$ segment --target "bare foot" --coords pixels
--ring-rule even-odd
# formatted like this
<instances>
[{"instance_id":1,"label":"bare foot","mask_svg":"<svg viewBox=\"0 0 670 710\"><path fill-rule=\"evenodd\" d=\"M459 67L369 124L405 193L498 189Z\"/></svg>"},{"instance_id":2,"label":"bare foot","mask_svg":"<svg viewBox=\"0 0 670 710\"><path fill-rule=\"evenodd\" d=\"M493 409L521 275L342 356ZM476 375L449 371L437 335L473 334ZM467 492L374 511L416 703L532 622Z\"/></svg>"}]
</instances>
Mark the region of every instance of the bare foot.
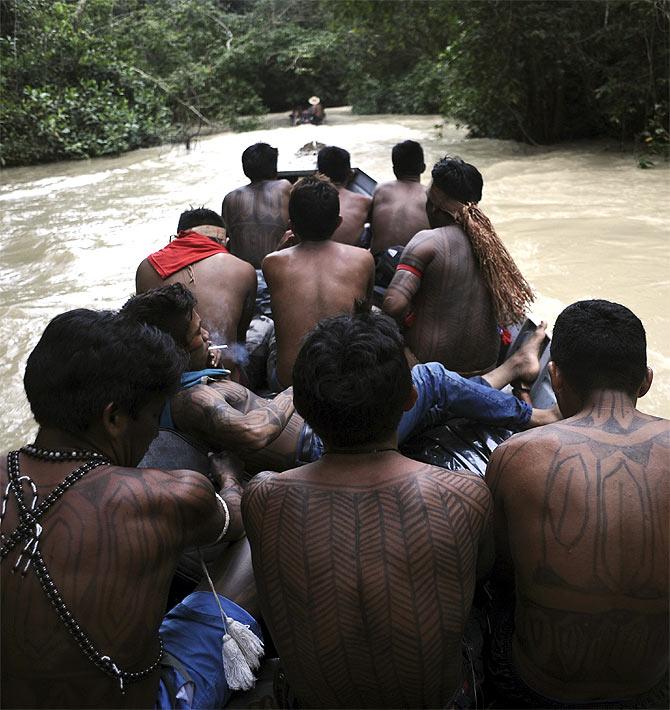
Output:
<instances>
[{"instance_id":1,"label":"bare foot","mask_svg":"<svg viewBox=\"0 0 670 710\"><path fill-rule=\"evenodd\" d=\"M534 382L538 376L540 371L540 348L546 335L547 322L543 320L515 353L509 359L510 366L512 365L514 372L512 379L513 384L517 382L526 387L530 386Z\"/></svg>"}]
</instances>

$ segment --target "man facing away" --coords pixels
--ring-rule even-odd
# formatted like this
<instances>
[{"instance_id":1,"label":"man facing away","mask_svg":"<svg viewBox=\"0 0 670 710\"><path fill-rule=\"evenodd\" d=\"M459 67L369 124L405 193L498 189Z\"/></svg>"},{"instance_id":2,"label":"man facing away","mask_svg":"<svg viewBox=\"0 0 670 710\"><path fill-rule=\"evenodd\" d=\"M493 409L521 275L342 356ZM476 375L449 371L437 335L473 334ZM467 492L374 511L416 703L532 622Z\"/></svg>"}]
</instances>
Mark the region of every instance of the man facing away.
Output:
<instances>
[{"instance_id":1,"label":"man facing away","mask_svg":"<svg viewBox=\"0 0 670 710\"><path fill-rule=\"evenodd\" d=\"M184 211L179 218L177 238L162 249L152 254L139 265L136 275L136 292L142 293L150 289L173 283L182 283L191 290L198 300L200 314L215 344L230 346L223 352L223 361L233 372L233 376L237 381L234 343L244 344L254 309L257 281L253 267L229 253L226 247L226 235L222 218L212 210L201 208Z\"/></svg>"},{"instance_id":2,"label":"man facing away","mask_svg":"<svg viewBox=\"0 0 670 710\"><path fill-rule=\"evenodd\" d=\"M513 707L580 707L582 703L602 707L668 707L668 541L670 493L670 426L666 420L638 412L635 401L649 390L653 376L646 363L646 340L643 325L628 308L603 300L577 302L561 312L553 331L551 379L564 420L511 438L493 453L486 476L495 500L495 530L501 581L515 588L516 607L514 618L501 621L493 648L493 673L500 690Z\"/></svg>"},{"instance_id":3,"label":"man facing away","mask_svg":"<svg viewBox=\"0 0 670 710\"><path fill-rule=\"evenodd\" d=\"M286 180L277 180L277 149L265 143L257 143L247 148L242 155L243 170L250 183L227 194L222 202L222 214L229 238L229 246L231 253L248 262L256 269L260 269L263 258L276 248L287 227L288 219L288 200L291 184Z\"/></svg>"},{"instance_id":4,"label":"man facing away","mask_svg":"<svg viewBox=\"0 0 670 710\"><path fill-rule=\"evenodd\" d=\"M372 202L371 198L348 190L347 186L352 178L349 152L341 148L333 146L328 146L321 149L317 155L317 168L319 172L329 177L338 192L340 200L340 214L342 221L335 231L332 236L333 241L356 246L360 246L360 242L369 213Z\"/></svg>"},{"instance_id":5,"label":"man facing away","mask_svg":"<svg viewBox=\"0 0 670 710\"><path fill-rule=\"evenodd\" d=\"M475 205L481 195L481 177L476 169L460 160L447 157L438 162L432 170L433 181L428 191L427 214L432 229L417 233L406 246L383 303L383 310L403 326L407 344L420 362L437 361L465 376L486 373L496 365L500 344L499 327L522 321L527 307L533 298L532 292L488 220Z\"/></svg>"},{"instance_id":6,"label":"man facing away","mask_svg":"<svg viewBox=\"0 0 670 710\"><path fill-rule=\"evenodd\" d=\"M221 640L224 630L218 605L212 592L196 591L164 617L170 582L182 550L226 538L232 541L244 535L239 512L240 484L224 470L218 495L206 477L192 471L134 468L155 436L165 397L177 386L185 357L170 337L156 329L130 322L113 314L79 309L53 318L28 360L23 383L39 429L35 443L8 454L0 464L0 480L4 494L2 509L2 682L4 707L176 707L175 693L180 692L181 707L220 707L230 694L223 674ZM237 569L246 582L228 596L254 604L249 566ZM228 616L258 628L250 615L231 600L218 597Z\"/></svg>"},{"instance_id":7,"label":"man facing away","mask_svg":"<svg viewBox=\"0 0 670 710\"><path fill-rule=\"evenodd\" d=\"M491 498L482 479L465 471L449 471L409 459L398 453L397 427L403 412L412 408L417 396L396 324L385 315L342 315L322 321L307 338L297 358L294 373L294 396L297 409L322 438L326 449L319 461L279 474L271 472L260 474L247 486L242 505L263 614L281 658L288 682L301 707L446 707L462 685L461 642L478 575L485 572L493 559L490 531Z\"/></svg>"},{"instance_id":8,"label":"man facing away","mask_svg":"<svg viewBox=\"0 0 670 710\"><path fill-rule=\"evenodd\" d=\"M263 272L270 291L276 338L276 351L270 355L268 383L271 389L280 390L291 384L293 366L303 336L325 317L353 311L357 302L363 304L370 302L374 279L374 260L368 251L332 241L331 236L342 222L338 192L327 177L315 176L302 179L292 187L289 203L290 228L299 241L297 245L269 254L263 262Z\"/></svg>"},{"instance_id":9,"label":"man facing away","mask_svg":"<svg viewBox=\"0 0 670 710\"><path fill-rule=\"evenodd\" d=\"M414 235L423 230L430 229L426 212L426 189L421 185L420 178L425 169L423 149L419 143L411 140L407 140L395 145L392 150L392 164L396 180L379 185L376 189L373 198L371 216L372 239L370 250L375 255L392 246L405 246Z\"/></svg>"}]
</instances>

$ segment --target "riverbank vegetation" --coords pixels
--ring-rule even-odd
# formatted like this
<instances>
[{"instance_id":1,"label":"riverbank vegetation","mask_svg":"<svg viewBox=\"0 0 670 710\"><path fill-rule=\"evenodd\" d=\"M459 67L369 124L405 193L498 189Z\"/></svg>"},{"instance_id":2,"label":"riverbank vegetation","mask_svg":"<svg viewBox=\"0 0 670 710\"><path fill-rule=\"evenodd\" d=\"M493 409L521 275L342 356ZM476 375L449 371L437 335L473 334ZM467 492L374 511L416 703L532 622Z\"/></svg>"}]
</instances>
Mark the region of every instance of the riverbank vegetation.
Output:
<instances>
[{"instance_id":1,"label":"riverbank vegetation","mask_svg":"<svg viewBox=\"0 0 670 710\"><path fill-rule=\"evenodd\" d=\"M622 145L637 141L643 150L641 164L648 165L668 151L668 66L670 61L668 4L662 0L491 0L484 2L449 0L0 0L0 124L0 162L5 166L111 154L170 140L191 141L196 135L226 127L247 128L265 111L288 111L316 93L327 106L351 104L356 113L440 113L470 128L470 134L542 144L600 136L616 138Z\"/></svg>"}]
</instances>

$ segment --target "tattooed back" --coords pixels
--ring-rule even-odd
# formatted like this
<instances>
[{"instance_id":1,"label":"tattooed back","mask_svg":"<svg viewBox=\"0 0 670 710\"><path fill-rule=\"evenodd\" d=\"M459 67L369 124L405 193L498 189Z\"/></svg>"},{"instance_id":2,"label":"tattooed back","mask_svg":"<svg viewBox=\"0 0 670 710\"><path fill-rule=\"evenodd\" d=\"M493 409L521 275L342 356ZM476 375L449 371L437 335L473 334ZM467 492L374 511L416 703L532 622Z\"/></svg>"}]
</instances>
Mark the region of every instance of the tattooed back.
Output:
<instances>
[{"instance_id":1,"label":"tattooed back","mask_svg":"<svg viewBox=\"0 0 670 710\"><path fill-rule=\"evenodd\" d=\"M232 254L252 264L256 269L260 269L263 258L269 253L275 250L288 225L288 202L291 185L287 180L262 180L234 190L225 196L222 206L222 214L229 238L229 248Z\"/></svg>"},{"instance_id":2,"label":"tattooed back","mask_svg":"<svg viewBox=\"0 0 670 710\"><path fill-rule=\"evenodd\" d=\"M668 669L668 563L670 423L641 413L626 404L625 394L614 395L570 419L513 437L494 452L486 478L494 493L496 542L501 563L512 565L516 587L516 612L513 645L514 662L523 679L537 691L553 697L579 699L628 697L651 688Z\"/></svg>"},{"instance_id":3,"label":"tattooed back","mask_svg":"<svg viewBox=\"0 0 670 710\"><path fill-rule=\"evenodd\" d=\"M487 531L491 505L489 492L478 477L465 472L453 472L418 463L391 451L360 458L327 455L319 461L282 474L264 473L252 480L244 495L243 510L263 612L296 696L306 707L441 707L446 705L461 681L461 637L473 597L480 543Z\"/></svg>"}]
</instances>

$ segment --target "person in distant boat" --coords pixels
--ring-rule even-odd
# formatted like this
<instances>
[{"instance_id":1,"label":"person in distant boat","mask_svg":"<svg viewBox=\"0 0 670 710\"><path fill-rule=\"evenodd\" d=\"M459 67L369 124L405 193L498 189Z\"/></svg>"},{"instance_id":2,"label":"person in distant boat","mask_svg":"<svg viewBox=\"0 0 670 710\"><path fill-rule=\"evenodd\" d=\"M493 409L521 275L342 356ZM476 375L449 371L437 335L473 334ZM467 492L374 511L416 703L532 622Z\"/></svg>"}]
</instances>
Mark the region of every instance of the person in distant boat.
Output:
<instances>
[{"instance_id":1,"label":"person in distant boat","mask_svg":"<svg viewBox=\"0 0 670 710\"><path fill-rule=\"evenodd\" d=\"M344 149L333 146L326 146L320 150L317 156L317 168L319 172L329 177L337 189L340 200L340 215L343 221L332 236L333 241L360 247L365 225L368 219L372 198L355 193L347 189L353 175L350 165L350 154Z\"/></svg>"},{"instance_id":2,"label":"person in distant boat","mask_svg":"<svg viewBox=\"0 0 670 710\"><path fill-rule=\"evenodd\" d=\"M138 322L156 326L168 332L189 355L188 369L182 374L180 391L173 396L161 415L161 427L176 431L199 448L219 452L223 450L241 457L248 475L264 470L284 470L319 458L323 452L323 442L295 411L290 387L271 400L260 397L241 385L230 380L226 370L208 366L209 337L202 327L193 295L179 283L133 296L120 310L123 315ZM401 444L414 434L438 423L448 416L458 416L508 427L515 430L541 425L556 420L556 410L535 409L529 404L499 390L514 379L534 380L539 372L538 349L545 336L544 322L519 350L499 367L482 378L465 379L436 363L415 366L412 370L413 383L418 393L416 405L401 418L398 434Z\"/></svg>"},{"instance_id":3,"label":"person in distant boat","mask_svg":"<svg viewBox=\"0 0 670 710\"><path fill-rule=\"evenodd\" d=\"M292 187L289 203L289 225L299 244L270 254L263 260L263 272L270 292L276 340L268 361L268 384L275 392L291 385L293 365L303 336L325 317L353 311L357 302L364 304L370 302L374 280L374 260L368 251L332 241L331 236L342 222L338 192L327 177L317 175L301 179Z\"/></svg>"},{"instance_id":4,"label":"person in distant boat","mask_svg":"<svg viewBox=\"0 0 670 710\"><path fill-rule=\"evenodd\" d=\"M319 96L313 96L308 99L309 107L302 115L303 123L310 123L316 125L320 125L323 121L325 117L325 112Z\"/></svg>"},{"instance_id":5,"label":"person in distant boat","mask_svg":"<svg viewBox=\"0 0 670 710\"><path fill-rule=\"evenodd\" d=\"M415 406L416 392L397 326L387 315L365 314L339 316L322 321L307 337L297 357L294 372L294 398L296 407L323 440L325 451L319 461L282 473L264 472L247 485L242 502L243 519L249 539L263 616L280 656L288 686L280 694L295 698L299 707L355 708L408 707L450 707L472 675L463 666L463 637L477 579L486 574L492 564L491 497L483 480L472 472L448 470L409 459L399 453L397 429L403 414Z\"/></svg>"},{"instance_id":6,"label":"person in distant boat","mask_svg":"<svg viewBox=\"0 0 670 710\"><path fill-rule=\"evenodd\" d=\"M239 367L236 361L237 348L232 347L236 342L244 345L248 328L254 311L257 283L256 273L251 265L229 253L226 247L227 239L222 218L212 210L202 208L187 210L181 214L177 229L177 237L162 249L152 254L139 265L136 275L136 292L140 293L170 283L182 283L192 291L199 304L199 313L215 344L231 346L221 351L221 362L233 371L233 377L236 381L240 379Z\"/></svg>"},{"instance_id":7,"label":"person in distant boat","mask_svg":"<svg viewBox=\"0 0 670 710\"><path fill-rule=\"evenodd\" d=\"M549 372L564 420L535 431L514 436L493 452L485 477L494 497L498 585L511 594L515 610L500 614L495 629L490 672L506 707L549 707L668 708L668 531L670 527L670 422L638 411L635 403L650 389L653 372L647 367L645 331L641 321L626 307L600 299L571 304L558 317L553 332Z\"/></svg>"},{"instance_id":8,"label":"person in distant boat","mask_svg":"<svg viewBox=\"0 0 670 710\"><path fill-rule=\"evenodd\" d=\"M222 214L229 239L229 248L232 254L250 263L255 269L259 270L263 259L267 254L275 250L287 227L288 219L288 197L291 185L287 180L277 180L277 164L278 150L265 143L257 143L247 148L242 155L243 170L250 183L227 194L222 202Z\"/></svg>"},{"instance_id":9,"label":"person in distant boat","mask_svg":"<svg viewBox=\"0 0 670 710\"><path fill-rule=\"evenodd\" d=\"M392 246L405 246L415 234L430 227L426 212L426 189L421 184L421 175L425 170L423 149L418 142L407 140L395 145L392 150L392 164L396 180L378 185L373 196L371 219L372 239L370 250L375 255Z\"/></svg>"},{"instance_id":10,"label":"person in distant boat","mask_svg":"<svg viewBox=\"0 0 670 710\"><path fill-rule=\"evenodd\" d=\"M216 463L217 489L202 475L193 471L134 468L158 431L158 417L166 397L177 387L186 357L167 334L110 313L80 309L59 315L50 322L28 360L24 380L27 397L39 428L35 442L0 458L0 480L3 491L1 589L2 685L3 707L195 708L223 706L231 694L222 665L222 635L236 632L232 619L260 631L250 612L255 614L255 587L239 509L241 486L234 473ZM218 539L236 540L228 569L235 573L223 579L213 572L220 602L229 618L224 627L216 597L202 586L164 617L168 591L177 561L185 548L208 545ZM241 687L229 672L232 687ZM234 670L250 672L237 663Z\"/></svg>"},{"instance_id":11,"label":"person in distant boat","mask_svg":"<svg viewBox=\"0 0 670 710\"><path fill-rule=\"evenodd\" d=\"M427 215L432 229L421 231L413 237L405 248L383 302L383 309L403 327L407 345L421 362L436 361L466 376L488 372L495 367L500 347L500 328L523 320L527 309L534 297L532 291L490 223L476 205L481 196L481 176L475 168L458 159L447 157L436 163L432 171L433 180L427 194Z\"/></svg>"}]
</instances>

